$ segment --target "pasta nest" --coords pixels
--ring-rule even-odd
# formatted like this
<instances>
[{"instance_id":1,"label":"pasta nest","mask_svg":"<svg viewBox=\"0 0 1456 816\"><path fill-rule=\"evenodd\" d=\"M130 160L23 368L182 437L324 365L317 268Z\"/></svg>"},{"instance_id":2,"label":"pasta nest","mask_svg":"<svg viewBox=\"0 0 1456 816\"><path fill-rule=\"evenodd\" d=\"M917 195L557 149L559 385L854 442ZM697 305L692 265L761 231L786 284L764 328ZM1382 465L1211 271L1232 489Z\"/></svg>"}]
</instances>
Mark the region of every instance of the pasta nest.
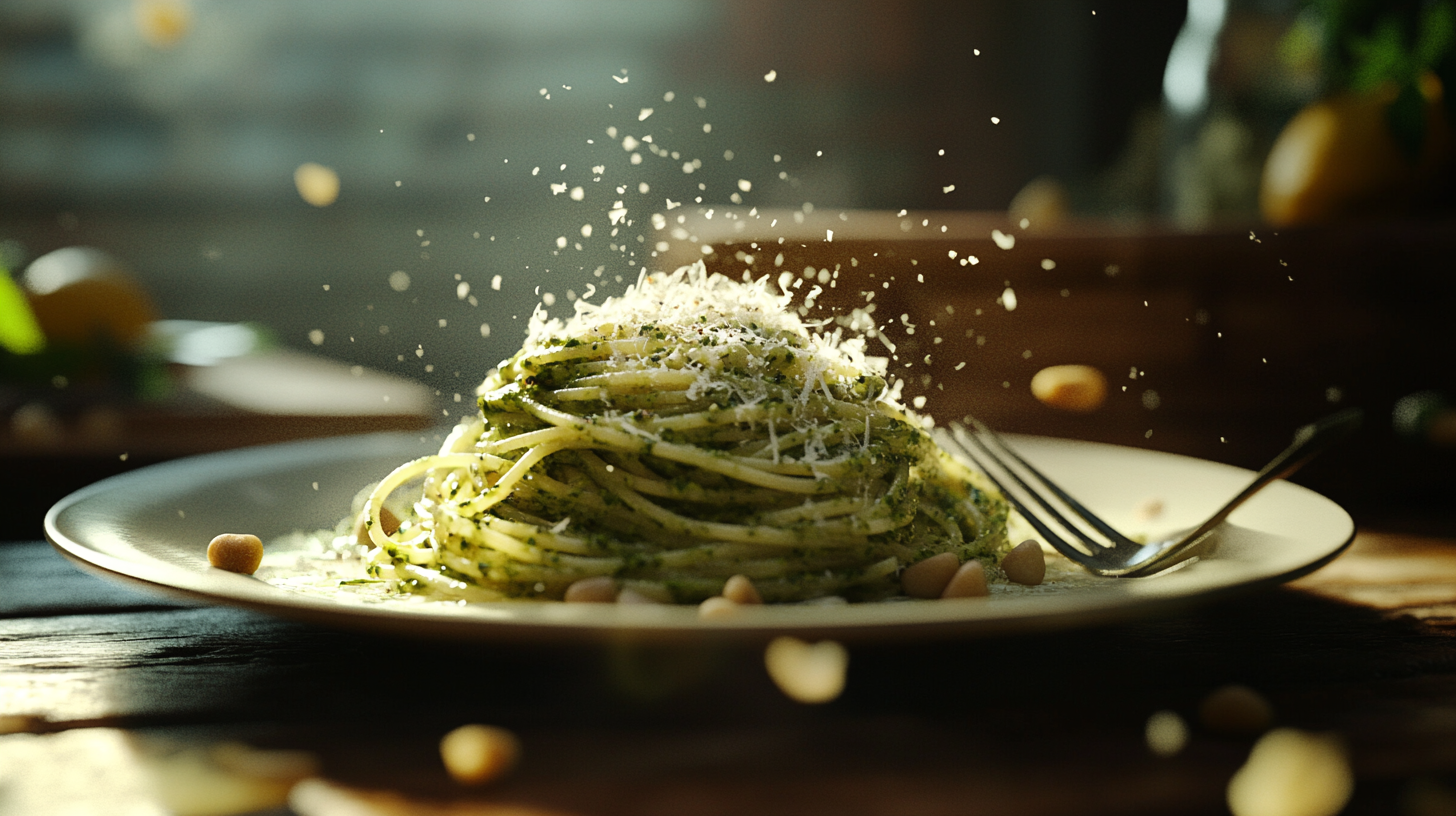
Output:
<instances>
[{"instance_id":1,"label":"pasta nest","mask_svg":"<svg viewBox=\"0 0 1456 816\"><path fill-rule=\"evenodd\" d=\"M981 477L944 453L925 432L926 422L898 403L898 386L886 382L886 361L865 355L863 338L813 331L765 280L738 282L696 266L642 278L622 296L594 306L578 300L575 315L563 322L536 311L523 349L492 372L477 390L479 414L455 427L438 453L400 466L373 490L363 514L374 550L370 571L409 592L422 590L473 599L560 598L573 581L608 575L650 597L685 603L716 595L730 575L746 575L770 603L834 596L863 601L896 594L901 567L943 551L992 563L1007 549L1005 501ZM381 510L394 490L421 479L421 492L392 534L383 529Z\"/></svg>"}]
</instances>

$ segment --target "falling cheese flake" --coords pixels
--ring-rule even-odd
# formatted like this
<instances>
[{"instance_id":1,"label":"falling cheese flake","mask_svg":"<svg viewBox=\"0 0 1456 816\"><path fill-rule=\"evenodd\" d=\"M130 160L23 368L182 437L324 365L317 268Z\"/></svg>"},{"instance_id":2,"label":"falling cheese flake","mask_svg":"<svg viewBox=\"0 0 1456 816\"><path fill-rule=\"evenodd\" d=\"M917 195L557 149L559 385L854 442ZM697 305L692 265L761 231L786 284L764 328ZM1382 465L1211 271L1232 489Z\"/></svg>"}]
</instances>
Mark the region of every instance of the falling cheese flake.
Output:
<instances>
[{"instance_id":1,"label":"falling cheese flake","mask_svg":"<svg viewBox=\"0 0 1456 816\"><path fill-rule=\"evenodd\" d=\"M751 181L744 179L739 179L737 185L739 190L745 193L751 191L752 187Z\"/></svg>"},{"instance_id":2,"label":"falling cheese flake","mask_svg":"<svg viewBox=\"0 0 1456 816\"><path fill-rule=\"evenodd\" d=\"M1049 271L1056 269L1056 263L1051 259L1043 259L1040 264L1042 269Z\"/></svg>"},{"instance_id":3,"label":"falling cheese flake","mask_svg":"<svg viewBox=\"0 0 1456 816\"><path fill-rule=\"evenodd\" d=\"M1013 248L1015 244L1015 236L1010 234L1004 233L997 229L993 229L992 234L992 238L994 242L1000 249L1009 250Z\"/></svg>"},{"instance_id":4,"label":"falling cheese flake","mask_svg":"<svg viewBox=\"0 0 1456 816\"><path fill-rule=\"evenodd\" d=\"M1003 305L1008 312L1016 310L1017 304L1017 299L1014 290L1008 286L1002 294L1000 299Z\"/></svg>"},{"instance_id":5,"label":"falling cheese flake","mask_svg":"<svg viewBox=\"0 0 1456 816\"><path fill-rule=\"evenodd\" d=\"M992 124L999 124L1001 118L997 117L994 116L989 118Z\"/></svg>"},{"instance_id":6,"label":"falling cheese flake","mask_svg":"<svg viewBox=\"0 0 1456 816\"><path fill-rule=\"evenodd\" d=\"M568 240L565 236L559 236L556 240L556 245L558 249L563 249L567 246Z\"/></svg>"},{"instance_id":7,"label":"falling cheese flake","mask_svg":"<svg viewBox=\"0 0 1456 816\"><path fill-rule=\"evenodd\" d=\"M654 108L642 108L638 116L638 121L642 121L650 117L654 112Z\"/></svg>"},{"instance_id":8,"label":"falling cheese flake","mask_svg":"<svg viewBox=\"0 0 1456 816\"><path fill-rule=\"evenodd\" d=\"M491 286L492 290L497 291L501 291L502 275L496 275L492 277Z\"/></svg>"},{"instance_id":9,"label":"falling cheese flake","mask_svg":"<svg viewBox=\"0 0 1456 816\"><path fill-rule=\"evenodd\" d=\"M462 281L457 286L456 291L457 299L464 300L468 297L470 290L470 283Z\"/></svg>"},{"instance_id":10,"label":"falling cheese flake","mask_svg":"<svg viewBox=\"0 0 1456 816\"><path fill-rule=\"evenodd\" d=\"M942 187L942 193L947 194L952 192L956 189L954 184Z\"/></svg>"},{"instance_id":11,"label":"falling cheese flake","mask_svg":"<svg viewBox=\"0 0 1456 816\"><path fill-rule=\"evenodd\" d=\"M766 74L764 76L764 81L771 83L775 81L777 77L777 74L776 70L771 70Z\"/></svg>"},{"instance_id":12,"label":"falling cheese flake","mask_svg":"<svg viewBox=\"0 0 1456 816\"><path fill-rule=\"evenodd\" d=\"M579 186L572 188L569 192L569 197L574 201L582 201L584 198L584 188Z\"/></svg>"},{"instance_id":13,"label":"falling cheese flake","mask_svg":"<svg viewBox=\"0 0 1456 816\"><path fill-rule=\"evenodd\" d=\"M553 183L549 185L553 195L558 195L567 192L568 186L564 183Z\"/></svg>"},{"instance_id":14,"label":"falling cheese flake","mask_svg":"<svg viewBox=\"0 0 1456 816\"><path fill-rule=\"evenodd\" d=\"M389 274L388 282L390 286L394 291L401 292L405 291L409 288L411 281L410 275L405 271L400 270Z\"/></svg>"},{"instance_id":15,"label":"falling cheese flake","mask_svg":"<svg viewBox=\"0 0 1456 816\"><path fill-rule=\"evenodd\" d=\"M325 339L324 332L318 329L314 329L309 332L308 336L311 343L316 346L322 345Z\"/></svg>"},{"instance_id":16,"label":"falling cheese flake","mask_svg":"<svg viewBox=\"0 0 1456 816\"><path fill-rule=\"evenodd\" d=\"M826 242L833 242L833 230L826 230Z\"/></svg>"}]
</instances>

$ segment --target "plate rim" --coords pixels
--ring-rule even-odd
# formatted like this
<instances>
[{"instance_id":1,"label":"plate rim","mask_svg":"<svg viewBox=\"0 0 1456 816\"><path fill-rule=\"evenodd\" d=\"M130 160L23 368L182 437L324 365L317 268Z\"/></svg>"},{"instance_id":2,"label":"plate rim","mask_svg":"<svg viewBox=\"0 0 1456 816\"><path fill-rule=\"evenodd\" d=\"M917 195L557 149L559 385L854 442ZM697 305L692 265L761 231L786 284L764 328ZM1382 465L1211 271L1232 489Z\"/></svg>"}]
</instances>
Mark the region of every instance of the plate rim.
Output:
<instances>
[{"instance_id":1,"label":"plate rim","mask_svg":"<svg viewBox=\"0 0 1456 816\"><path fill-rule=\"evenodd\" d=\"M683 615L690 607L635 608L605 607L609 614L593 623L524 619L495 619L433 607L424 610L407 603L355 604L288 591L255 578L204 569L198 580L233 582L233 593L197 588L197 580L178 582L175 577L195 574L142 551L148 563L123 558L68 535L61 527L65 516L99 497L140 484L155 483L172 474L242 463L262 472L279 471L286 463L358 459L374 448L380 455L427 442L420 432L385 432L280 443L198 455L154 464L103 479L71 493L50 508L45 517L45 535L54 548L80 569L193 604L234 606L277 617L343 629L456 641L515 642L601 642L605 640L679 643L691 640L765 641L779 634L860 642L976 638L1074 629L1138 619L1284 583L1320 568L1347 550L1358 529L1347 510L1328 498L1302 485L1286 482L1280 489L1293 489L1339 515L1343 539L1316 558L1273 574L1171 596L1118 596L1113 603L1093 603L1097 591L1056 597L1059 603L1047 604L1046 595L1036 596L1051 612L1015 615L1016 607L1027 605L1022 598L993 598L1005 615L951 614L988 599L904 603L961 604L957 607L937 606L944 614L914 615L894 609L899 603L834 607L842 622L826 622L822 614L801 623L787 619L802 607L778 606L750 609L723 621L709 621ZM1058 437L1012 435L1013 439L1083 450L1109 449L1253 476L1247 469L1180 454ZM492 605L475 605L476 613Z\"/></svg>"}]
</instances>

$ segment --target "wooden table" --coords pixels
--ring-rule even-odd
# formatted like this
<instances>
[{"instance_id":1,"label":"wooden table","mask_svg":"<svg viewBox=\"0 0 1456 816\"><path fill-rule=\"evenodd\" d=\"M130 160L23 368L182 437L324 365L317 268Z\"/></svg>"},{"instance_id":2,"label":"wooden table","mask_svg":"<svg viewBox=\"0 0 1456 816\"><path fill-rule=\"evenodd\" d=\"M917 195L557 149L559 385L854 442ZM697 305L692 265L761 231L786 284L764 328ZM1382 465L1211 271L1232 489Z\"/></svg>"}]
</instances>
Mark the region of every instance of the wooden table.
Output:
<instances>
[{"instance_id":1,"label":"wooden table","mask_svg":"<svg viewBox=\"0 0 1456 816\"><path fill-rule=\"evenodd\" d=\"M1212 689L1229 682L1250 685L1273 703L1277 725L1337 734L1345 741L1357 782L1347 813L1452 813L1456 801L1456 538L1363 531L1345 556L1293 585L1197 607L1176 616L1096 629L999 639L853 647L846 693L820 707L792 703L767 678L758 649L724 646L695 648L466 646L337 632L229 608L187 606L80 572L42 541L0 543L0 733L0 809L0 813L41 813L66 801L90 802L77 813L157 813L158 795L183 803L177 812L238 812L185 807L177 779L205 777L208 796L224 796L243 775L215 749L236 741L261 749L301 749L317 760L316 778L296 790L296 808L247 806L275 816L294 813L850 814L1223 813L1227 781L1248 755L1255 738L1217 736L1197 724L1197 705ZM484 788L461 788L443 773L436 746L442 733L469 721L502 725L518 734L524 750L515 774ZM1173 757L1154 756L1145 743L1145 723L1159 710L1175 711L1190 723L1190 741ZM253 754L304 771L308 764L291 755Z\"/></svg>"}]
</instances>

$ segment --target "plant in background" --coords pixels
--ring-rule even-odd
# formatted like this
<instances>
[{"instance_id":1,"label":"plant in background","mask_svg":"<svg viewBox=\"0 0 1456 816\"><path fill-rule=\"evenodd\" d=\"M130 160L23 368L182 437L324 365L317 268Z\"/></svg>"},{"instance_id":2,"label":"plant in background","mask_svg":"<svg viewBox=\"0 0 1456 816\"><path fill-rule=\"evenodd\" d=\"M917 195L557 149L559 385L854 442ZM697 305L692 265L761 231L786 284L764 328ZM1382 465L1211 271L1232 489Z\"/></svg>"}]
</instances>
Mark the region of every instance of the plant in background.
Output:
<instances>
[{"instance_id":1,"label":"plant in background","mask_svg":"<svg viewBox=\"0 0 1456 816\"><path fill-rule=\"evenodd\" d=\"M1266 220L1277 226L1317 223L1355 214L1389 215L1429 206L1450 195L1451 125L1456 101L1445 91L1456 82L1456 0L1314 0L1285 40L1287 59L1316 50L1325 95L1293 117L1276 141L1267 160L1261 185L1260 206Z\"/></svg>"},{"instance_id":2,"label":"plant in background","mask_svg":"<svg viewBox=\"0 0 1456 816\"><path fill-rule=\"evenodd\" d=\"M1393 89L1395 96L1386 109L1387 121L1399 147L1412 162L1420 156L1427 131L1428 99L1440 103L1449 118L1456 109L1456 99L1441 92L1456 83L1456 1L1382 0L1317 0L1313 6L1323 23L1321 50L1327 90L1369 94Z\"/></svg>"},{"instance_id":3,"label":"plant in background","mask_svg":"<svg viewBox=\"0 0 1456 816\"><path fill-rule=\"evenodd\" d=\"M27 297L11 277L7 268L0 264L0 351L16 355L30 355L42 351L46 344L45 337L29 305Z\"/></svg>"}]
</instances>

